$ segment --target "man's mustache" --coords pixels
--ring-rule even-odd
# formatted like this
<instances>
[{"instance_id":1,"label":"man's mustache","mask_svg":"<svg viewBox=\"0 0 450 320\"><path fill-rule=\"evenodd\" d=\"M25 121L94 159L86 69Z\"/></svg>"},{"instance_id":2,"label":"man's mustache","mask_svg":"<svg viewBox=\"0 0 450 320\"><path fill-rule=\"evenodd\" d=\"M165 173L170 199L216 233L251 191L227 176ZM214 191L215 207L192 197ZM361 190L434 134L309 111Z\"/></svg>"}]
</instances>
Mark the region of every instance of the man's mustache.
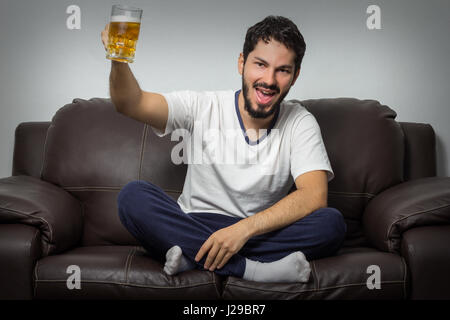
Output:
<instances>
[{"instance_id":1,"label":"man's mustache","mask_svg":"<svg viewBox=\"0 0 450 320\"><path fill-rule=\"evenodd\" d=\"M264 83L257 83L252 86L255 88L255 89L259 87L262 88L269 90L277 91L276 92L277 94L278 92L279 94L280 90L277 85L271 85L271 86Z\"/></svg>"}]
</instances>

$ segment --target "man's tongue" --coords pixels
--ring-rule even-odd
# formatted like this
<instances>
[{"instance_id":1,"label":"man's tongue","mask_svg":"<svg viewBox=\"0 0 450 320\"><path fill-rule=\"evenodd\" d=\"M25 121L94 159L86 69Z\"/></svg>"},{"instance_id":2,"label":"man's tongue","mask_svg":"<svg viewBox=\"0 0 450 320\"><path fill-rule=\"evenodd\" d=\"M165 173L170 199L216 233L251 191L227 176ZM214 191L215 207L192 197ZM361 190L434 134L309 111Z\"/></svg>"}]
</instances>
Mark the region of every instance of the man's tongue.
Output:
<instances>
[{"instance_id":1,"label":"man's tongue","mask_svg":"<svg viewBox=\"0 0 450 320\"><path fill-rule=\"evenodd\" d=\"M255 89L258 102L258 103L262 104L266 104L270 103L273 97L273 95L267 95L263 94L260 90L256 89Z\"/></svg>"}]
</instances>

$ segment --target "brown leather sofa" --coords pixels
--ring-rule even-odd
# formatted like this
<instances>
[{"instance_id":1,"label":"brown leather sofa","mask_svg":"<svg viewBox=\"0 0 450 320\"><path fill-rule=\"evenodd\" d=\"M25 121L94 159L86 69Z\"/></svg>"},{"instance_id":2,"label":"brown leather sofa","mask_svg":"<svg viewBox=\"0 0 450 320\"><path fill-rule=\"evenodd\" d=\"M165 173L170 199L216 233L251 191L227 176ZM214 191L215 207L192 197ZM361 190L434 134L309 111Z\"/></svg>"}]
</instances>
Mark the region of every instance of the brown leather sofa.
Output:
<instances>
[{"instance_id":1,"label":"brown leather sofa","mask_svg":"<svg viewBox=\"0 0 450 320\"><path fill-rule=\"evenodd\" d=\"M255 283L232 277L225 278L208 271L192 270L171 277L164 273L160 262L154 261L120 223L117 211L117 195L123 186L132 180L148 180L158 185L174 198L180 195L186 171L186 165L174 165L170 159L171 150L179 141L156 137L148 126L118 113L108 99L95 98L90 100L77 99L57 111L51 122L26 122L18 125L15 134L12 176L0 179L0 299L111 299L388 299L450 299L450 177L436 177L436 143L434 131L429 124L396 122L396 112L374 100L358 100L349 98L308 100L303 103L319 122L324 140L336 177L329 184L329 206L339 209L346 219L348 230L344 246L335 256L311 261L312 271L309 283ZM68 289L67 280L72 276L71 265L80 267L81 289Z\"/></svg>"}]
</instances>

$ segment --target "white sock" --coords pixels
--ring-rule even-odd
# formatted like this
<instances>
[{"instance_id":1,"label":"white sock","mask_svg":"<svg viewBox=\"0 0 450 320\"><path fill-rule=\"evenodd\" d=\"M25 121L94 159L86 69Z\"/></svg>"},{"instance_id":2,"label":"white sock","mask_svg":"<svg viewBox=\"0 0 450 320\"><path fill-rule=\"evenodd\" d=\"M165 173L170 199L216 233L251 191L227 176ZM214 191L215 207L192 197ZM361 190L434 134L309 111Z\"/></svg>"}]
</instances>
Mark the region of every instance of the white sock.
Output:
<instances>
[{"instance_id":1,"label":"white sock","mask_svg":"<svg viewBox=\"0 0 450 320\"><path fill-rule=\"evenodd\" d=\"M164 267L164 272L169 275L174 275L181 272L194 269L196 265L185 257L182 253L182 249L178 246L174 246L168 250L166 254L166 261Z\"/></svg>"},{"instance_id":2,"label":"white sock","mask_svg":"<svg viewBox=\"0 0 450 320\"><path fill-rule=\"evenodd\" d=\"M265 282L308 282L311 270L310 265L303 253L299 251L297 251L279 260L273 262L265 263L252 260L246 258L246 266L243 279L252 281Z\"/></svg>"}]
</instances>

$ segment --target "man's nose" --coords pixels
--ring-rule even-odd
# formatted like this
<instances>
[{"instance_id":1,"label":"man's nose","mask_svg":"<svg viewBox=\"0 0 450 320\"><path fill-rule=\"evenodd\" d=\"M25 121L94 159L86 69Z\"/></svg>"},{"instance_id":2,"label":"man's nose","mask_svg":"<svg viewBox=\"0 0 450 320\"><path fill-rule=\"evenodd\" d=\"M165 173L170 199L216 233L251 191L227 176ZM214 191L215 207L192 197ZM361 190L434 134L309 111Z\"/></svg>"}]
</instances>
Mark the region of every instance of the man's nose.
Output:
<instances>
[{"instance_id":1,"label":"man's nose","mask_svg":"<svg viewBox=\"0 0 450 320\"><path fill-rule=\"evenodd\" d=\"M269 68L267 68L264 73L263 76L263 82L269 86L276 86L276 82L275 71Z\"/></svg>"}]
</instances>

